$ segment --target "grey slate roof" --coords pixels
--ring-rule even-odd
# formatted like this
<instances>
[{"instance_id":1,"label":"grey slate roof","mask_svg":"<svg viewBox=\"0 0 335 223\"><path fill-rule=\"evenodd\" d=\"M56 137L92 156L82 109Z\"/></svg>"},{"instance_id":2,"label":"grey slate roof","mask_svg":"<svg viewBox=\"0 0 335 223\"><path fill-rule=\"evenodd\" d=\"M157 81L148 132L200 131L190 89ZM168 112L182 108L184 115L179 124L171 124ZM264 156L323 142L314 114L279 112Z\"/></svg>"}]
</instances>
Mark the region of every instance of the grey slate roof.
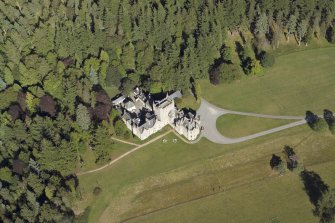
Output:
<instances>
[{"instance_id":1,"label":"grey slate roof","mask_svg":"<svg viewBox=\"0 0 335 223\"><path fill-rule=\"evenodd\" d=\"M126 121L131 119L132 118L130 114L128 112L124 112L123 117Z\"/></svg>"},{"instance_id":2,"label":"grey slate roof","mask_svg":"<svg viewBox=\"0 0 335 223\"><path fill-rule=\"evenodd\" d=\"M179 91L177 91L167 97L169 99L174 100L176 98L181 98L182 96L181 92Z\"/></svg>"},{"instance_id":3,"label":"grey slate roof","mask_svg":"<svg viewBox=\"0 0 335 223\"><path fill-rule=\"evenodd\" d=\"M121 103L125 100L125 96L122 95L111 102L114 104L120 104Z\"/></svg>"},{"instance_id":4,"label":"grey slate roof","mask_svg":"<svg viewBox=\"0 0 335 223\"><path fill-rule=\"evenodd\" d=\"M135 105L132 101L131 101L129 101L125 103L125 108L128 109L136 106Z\"/></svg>"}]
</instances>

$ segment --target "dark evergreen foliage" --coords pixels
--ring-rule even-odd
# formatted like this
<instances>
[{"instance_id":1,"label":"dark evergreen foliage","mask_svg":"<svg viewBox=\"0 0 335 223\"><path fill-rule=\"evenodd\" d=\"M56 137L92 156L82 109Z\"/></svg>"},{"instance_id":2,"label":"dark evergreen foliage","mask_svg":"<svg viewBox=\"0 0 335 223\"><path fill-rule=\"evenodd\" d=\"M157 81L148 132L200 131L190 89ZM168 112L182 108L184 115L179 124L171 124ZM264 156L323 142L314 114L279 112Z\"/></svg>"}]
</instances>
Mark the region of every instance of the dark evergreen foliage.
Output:
<instances>
[{"instance_id":1,"label":"dark evergreen foliage","mask_svg":"<svg viewBox=\"0 0 335 223\"><path fill-rule=\"evenodd\" d=\"M271 159L270 161L270 165L272 169L273 169L278 166L279 166L282 161L280 157L274 154L273 154Z\"/></svg>"},{"instance_id":2,"label":"dark evergreen foliage","mask_svg":"<svg viewBox=\"0 0 335 223\"><path fill-rule=\"evenodd\" d=\"M318 201L321 199L323 194L327 191L328 191L328 187L317 173L310 171L305 170L300 175L305 187L305 190L309 197L312 204L317 205Z\"/></svg>"}]
</instances>

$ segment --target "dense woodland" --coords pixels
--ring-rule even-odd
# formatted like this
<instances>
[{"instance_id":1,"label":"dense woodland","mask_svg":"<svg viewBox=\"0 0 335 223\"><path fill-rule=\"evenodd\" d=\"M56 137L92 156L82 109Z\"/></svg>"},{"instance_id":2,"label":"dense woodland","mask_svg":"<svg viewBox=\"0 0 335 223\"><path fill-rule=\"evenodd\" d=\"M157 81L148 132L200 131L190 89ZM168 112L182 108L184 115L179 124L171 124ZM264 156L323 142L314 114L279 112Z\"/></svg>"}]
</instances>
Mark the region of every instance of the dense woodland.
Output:
<instances>
[{"instance_id":1,"label":"dense woodland","mask_svg":"<svg viewBox=\"0 0 335 223\"><path fill-rule=\"evenodd\" d=\"M74 214L70 207L73 201L80 198L75 170L81 160L81 153L91 147L97 156L96 163L104 163L110 158L106 147L111 147L110 134L128 135L112 109L110 98L117 92L129 93L134 86L140 86L152 94L179 89L186 95L190 90L198 97L200 93L198 80L209 78L213 84L226 83L261 72L264 67L270 66L275 62L271 52L280 46L283 41L296 41L296 45L306 45L314 39L325 39L331 42L335 41L333 24L335 16L335 1L331 0L136 0L0 0L0 172L0 222L74 222ZM227 43L237 35L243 40L232 47ZM238 61L231 59L237 55Z\"/></svg>"}]
</instances>

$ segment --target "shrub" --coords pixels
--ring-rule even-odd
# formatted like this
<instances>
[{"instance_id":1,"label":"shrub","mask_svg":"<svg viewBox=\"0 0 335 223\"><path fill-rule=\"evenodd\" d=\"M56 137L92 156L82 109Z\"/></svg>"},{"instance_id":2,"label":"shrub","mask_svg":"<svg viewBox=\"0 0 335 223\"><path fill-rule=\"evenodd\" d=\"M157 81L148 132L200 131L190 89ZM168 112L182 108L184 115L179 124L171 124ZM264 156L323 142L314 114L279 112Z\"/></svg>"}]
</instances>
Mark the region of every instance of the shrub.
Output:
<instances>
[{"instance_id":1,"label":"shrub","mask_svg":"<svg viewBox=\"0 0 335 223\"><path fill-rule=\"evenodd\" d=\"M211 84L216 85L218 85L220 82L220 73L218 68L214 69L210 72L209 80L210 79Z\"/></svg>"},{"instance_id":2,"label":"shrub","mask_svg":"<svg viewBox=\"0 0 335 223\"><path fill-rule=\"evenodd\" d=\"M284 162L280 162L278 165L278 166L275 167L274 170L278 171L280 175L284 175L286 171L286 166L285 168Z\"/></svg>"},{"instance_id":3,"label":"shrub","mask_svg":"<svg viewBox=\"0 0 335 223\"><path fill-rule=\"evenodd\" d=\"M256 75L261 73L262 71L262 67L259 61L255 59L252 59L250 62L249 66L249 70L248 75Z\"/></svg>"},{"instance_id":4,"label":"shrub","mask_svg":"<svg viewBox=\"0 0 335 223\"><path fill-rule=\"evenodd\" d=\"M295 168L292 170L296 173L300 173L304 171L305 169L304 165L300 160L299 162Z\"/></svg>"},{"instance_id":5,"label":"shrub","mask_svg":"<svg viewBox=\"0 0 335 223\"><path fill-rule=\"evenodd\" d=\"M96 186L93 191L93 195L98 196L102 191L102 189L100 187Z\"/></svg>"},{"instance_id":6,"label":"shrub","mask_svg":"<svg viewBox=\"0 0 335 223\"><path fill-rule=\"evenodd\" d=\"M222 82L225 83L230 83L241 78L242 76L242 72L239 66L235 64L226 64L224 63L219 66L211 71L210 78L211 83L214 85L216 85Z\"/></svg>"},{"instance_id":7,"label":"shrub","mask_svg":"<svg viewBox=\"0 0 335 223\"><path fill-rule=\"evenodd\" d=\"M128 130L126 126L122 120L120 119L118 119L115 123L114 128L115 126L115 133L117 136L126 137L127 137L126 133Z\"/></svg>"},{"instance_id":8,"label":"shrub","mask_svg":"<svg viewBox=\"0 0 335 223\"><path fill-rule=\"evenodd\" d=\"M282 161L280 157L274 154L273 154L271 159L270 161L270 165L272 169L273 169L279 165Z\"/></svg>"},{"instance_id":9,"label":"shrub","mask_svg":"<svg viewBox=\"0 0 335 223\"><path fill-rule=\"evenodd\" d=\"M277 171L282 175L284 174L286 169L284 164L281 158L280 157L273 154L271 159L270 161L270 165L272 169Z\"/></svg>"},{"instance_id":10,"label":"shrub","mask_svg":"<svg viewBox=\"0 0 335 223\"><path fill-rule=\"evenodd\" d=\"M242 74L239 66L235 64L225 64L222 66L220 66L220 79L224 82L226 83L230 83L241 78L242 76Z\"/></svg>"},{"instance_id":11,"label":"shrub","mask_svg":"<svg viewBox=\"0 0 335 223\"><path fill-rule=\"evenodd\" d=\"M313 123L312 123L311 127L314 131L319 132L324 132L327 128L328 127L327 123L324 119L320 118L318 119Z\"/></svg>"},{"instance_id":12,"label":"shrub","mask_svg":"<svg viewBox=\"0 0 335 223\"><path fill-rule=\"evenodd\" d=\"M113 124L119 116L120 118L120 112L116 109L112 109L110 114L109 119Z\"/></svg>"},{"instance_id":13,"label":"shrub","mask_svg":"<svg viewBox=\"0 0 335 223\"><path fill-rule=\"evenodd\" d=\"M261 55L260 59L261 63L262 66L267 68L268 67L272 67L275 63L275 57L273 55L266 52L263 52Z\"/></svg>"},{"instance_id":14,"label":"shrub","mask_svg":"<svg viewBox=\"0 0 335 223\"><path fill-rule=\"evenodd\" d=\"M334 44L335 42L335 35L334 28L331 27L327 30L326 37L329 42Z\"/></svg>"},{"instance_id":15,"label":"shrub","mask_svg":"<svg viewBox=\"0 0 335 223\"><path fill-rule=\"evenodd\" d=\"M315 114L310 111L307 111L306 114L305 120L306 120L308 125L309 125L311 129L317 132L322 132L324 131L328 128L328 124L326 120L322 118L319 117ZM328 119L327 117L324 118Z\"/></svg>"},{"instance_id":16,"label":"shrub","mask_svg":"<svg viewBox=\"0 0 335 223\"><path fill-rule=\"evenodd\" d=\"M98 164L103 164L110 160L110 156L109 153L108 148L105 148L99 147L95 149L96 158L95 163Z\"/></svg>"}]
</instances>

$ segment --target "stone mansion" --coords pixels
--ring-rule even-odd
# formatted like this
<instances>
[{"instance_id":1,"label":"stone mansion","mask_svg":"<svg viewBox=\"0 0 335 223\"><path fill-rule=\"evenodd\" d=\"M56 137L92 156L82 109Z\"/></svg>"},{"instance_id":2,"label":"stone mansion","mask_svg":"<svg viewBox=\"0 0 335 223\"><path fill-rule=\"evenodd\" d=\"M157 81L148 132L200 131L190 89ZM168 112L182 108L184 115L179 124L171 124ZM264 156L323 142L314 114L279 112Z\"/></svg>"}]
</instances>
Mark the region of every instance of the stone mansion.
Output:
<instances>
[{"instance_id":1,"label":"stone mansion","mask_svg":"<svg viewBox=\"0 0 335 223\"><path fill-rule=\"evenodd\" d=\"M115 108L119 110L122 118L126 125L132 132L135 135L142 140L147 138L160 130L167 125L169 125L176 130L179 134L184 136L189 140L195 140L200 133L201 129L200 121L200 117L190 112L185 114L183 111L176 108L174 98L181 98L181 93L178 91L170 95L168 94L161 100L153 100L150 94L142 92L139 88L135 88L133 92L127 97L123 95L117 97L112 101Z\"/></svg>"}]
</instances>

